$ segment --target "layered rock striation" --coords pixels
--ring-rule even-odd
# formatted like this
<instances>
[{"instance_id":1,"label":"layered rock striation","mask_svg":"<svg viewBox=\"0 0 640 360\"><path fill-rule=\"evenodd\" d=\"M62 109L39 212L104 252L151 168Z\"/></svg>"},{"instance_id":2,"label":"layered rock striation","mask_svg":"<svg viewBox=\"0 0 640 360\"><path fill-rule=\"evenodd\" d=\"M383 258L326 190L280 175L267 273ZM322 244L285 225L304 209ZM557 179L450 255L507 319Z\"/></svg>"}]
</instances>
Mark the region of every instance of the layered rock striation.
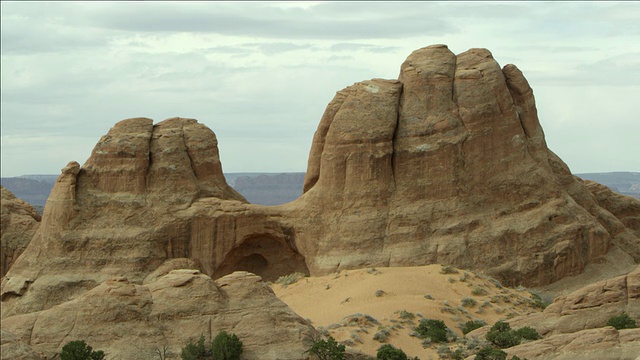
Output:
<instances>
[{"instance_id":1,"label":"layered rock striation","mask_svg":"<svg viewBox=\"0 0 640 360\"><path fill-rule=\"evenodd\" d=\"M456 56L443 44L415 50L403 64L397 81L375 79L355 84L339 92L327 107L313 140L303 195L296 203L297 243L313 273L326 273L335 270L373 265L392 266L443 263L487 272L510 284L542 285L583 272L586 265L599 259L614 247L623 249L625 261L632 264L640 260L638 237L613 214L601 206L581 181L573 177L565 164L547 148L537 114L533 92L520 70L511 64L501 68L486 49L472 49ZM629 207L634 215L625 216L630 219L637 215L637 209Z\"/></svg>"}]
</instances>

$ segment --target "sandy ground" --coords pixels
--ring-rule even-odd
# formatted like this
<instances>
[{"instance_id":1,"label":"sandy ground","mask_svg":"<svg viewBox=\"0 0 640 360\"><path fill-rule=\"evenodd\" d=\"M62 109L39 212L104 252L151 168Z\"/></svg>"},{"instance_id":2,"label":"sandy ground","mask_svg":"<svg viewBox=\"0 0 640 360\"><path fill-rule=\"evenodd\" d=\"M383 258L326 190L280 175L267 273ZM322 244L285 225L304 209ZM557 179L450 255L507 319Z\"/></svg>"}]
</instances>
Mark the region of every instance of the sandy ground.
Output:
<instances>
[{"instance_id":1,"label":"sandy ground","mask_svg":"<svg viewBox=\"0 0 640 360\"><path fill-rule=\"evenodd\" d=\"M347 271L320 277L304 277L292 284L285 286L277 283L272 285L276 295L300 315L308 320L320 331L333 336L336 340L374 357L382 342L374 339L377 333L389 333L385 342L400 348L411 357L416 356L423 360L438 359L438 344L422 345L423 340L411 335L422 317L442 321L459 336L463 335L459 326L470 320L482 320L490 325L499 320L542 310L532 305L531 293L524 289L511 289L501 286L496 280L468 271L452 269L458 273L446 273L440 264L416 267L373 268ZM456 348L455 344L449 343L452 349Z\"/></svg>"}]
</instances>

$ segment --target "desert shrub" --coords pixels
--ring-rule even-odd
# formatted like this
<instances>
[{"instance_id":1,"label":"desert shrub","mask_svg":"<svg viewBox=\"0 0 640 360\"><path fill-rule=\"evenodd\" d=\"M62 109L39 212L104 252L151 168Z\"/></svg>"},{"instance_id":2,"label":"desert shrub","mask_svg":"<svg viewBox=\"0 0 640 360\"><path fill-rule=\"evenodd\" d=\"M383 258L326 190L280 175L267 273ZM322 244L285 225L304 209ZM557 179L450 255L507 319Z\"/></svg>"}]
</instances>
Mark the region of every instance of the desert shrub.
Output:
<instances>
[{"instance_id":1,"label":"desert shrub","mask_svg":"<svg viewBox=\"0 0 640 360\"><path fill-rule=\"evenodd\" d=\"M214 360L239 360L243 350L242 348L243 344L235 334L231 334L231 335L224 331L220 331L217 335L212 342L211 347L211 352Z\"/></svg>"},{"instance_id":2,"label":"desert shrub","mask_svg":"<svg viewBox=\"0 0 640 360\"><path fill-rule=\"evenodd\" d=\"M379 360L407 360L407 355L402 350L395 347L389 344L385 344L380 347L377 352L376 359Z\"/></svg>"},{"instance_id":3,"label":"desert shrub","mask_svg":"<svg viewBox=\"0 0 640 360\"><path fill-rule=\"evenodd\" d=\"M206 359L209 354L208 353L205 347L205 341L204 336L201 335L197 342L195 343L191 340L189 340L186 346L181 349L181 356L180 354L182 360L201 360Z\"/></svg>"},{"instance_id":4,"label":"desert shrub","mask_svg":"<svg viewBox=\"0 0 640 360\"><path fill-rule=\"evenodd\" d=\"M506 360L507 355L508 354L503 351L499 349L494 348L490 346L487 346L478 351L476 354L475 360Z\"/></svg>"},{"instance_id":5,"label":"desert shrub","mask_svg":"<svg viewBox=\"0 0 640 360\"><path fill-rule=\"evenodd\" d=\"M458 273L458 270L453 267L449 265L442 265L440 272L442 274L454 274Z\"/></svg>"},{"instance_id":6,"label":"desert shrub","mask_svg":"<svg viewBox=\"0 0 640 360\"><path fill-rule=\"evenodd\" d=\"M326 340L321 340L315 341L311 348L306 351L310 354L317 356L321 360L345 360L345 345L338 344L333 337L330 337Z\"/></svg>"},{"instance_id":7,"label":"desert shrub","mask_svg":"<svg viewBox=\"0 0 640 360\"><path fill-rule=\"evenodd\" d=\"M373 339L382 343L384 343L387 339L390 334L390 332L388 328L384 327L379 327L379 331L375 333Z\"/></svg>"},{"instance_id":8,"label":"desert shrub","mask_svg":"<svg viewBox=\"0 0 640 360\"><path fill-rule=\"evenodd\" d=\"M531 297L531 305L538 308L543 309L545 309L550 303L550 301L544 300L541 297L541 296L536 293L530 291Z\"/></svg>"},{"instance_id":9,"label":"desert shrub","mask_svg":"<svg viewBox=\"0 0 640 360\"><path fill-rule=\"evenodd\" d=\"M476 286L472 291L472 295L477 296L483 296L488 294L488 291L485 289L479 286Z\"/></svg>"},{"instance_id":10,"label":"desert shrub","mask_svg":"<svg viewBox=\"0 0 640 360\"><path fill-rule=\"evenodd\" d=\"M415 314L407 311L405 310L403 310L399 312L399 317L402 319L408 320L412 320L415 318Z\"/></svg>"},{"instance_id":11,"label":"desert shrub","mask_svg":"<svg viewBox=\"0 0 640 360\"><path fill-rule=\"evenodd\" d=\"M472 320L468 321L463 325L461 329L463 333L465 335L470 332L481 327L485 326L486 324L484 321L480 320Z\"/></svg>"},{"instance_id":12,"label":"desert shrub","mask_svg":"<svg viewBox=\"0 0 640 360\"><path fill-rule=\"evenodd\" d=\"M629 316L625 311L621 314L613 317L608 320L606 324L608 326L612 326L619 330L622 329L630 329L638 327L636 321Z\"/></svg>"},{"instance_id":13,"label":"desert shrub","mask_svg":"<svg viewBox=\"0 0 640 360\"><path fill-rule=\"evenodd\" d=\"M497 321L492 327L486 336L487 340L500 348L506 348L514 346L520 344L521 338L516 332L512 331L510 326L507 322Z\"/></svg>"},{"instance_id":14,"label":"desert shrub","mask_svg":"<svg viewBox=\"0 0 640 360\"><path fill-rule=\"evenodd\" d=\"M275 282L276 284L280 284L284 287L296 283L298 280L307 276L306 274L298 272L294 272L294 273L282 276L279 277Z\"/></svg>"},{"instance_id":15,"label":"desert shrub","mask_svg":"<svg viewBox=\"0 0 640 360\"><path fill-rule=\"evenodd\" d=\"M421 338L430 338L432 342L440 343L441 342L447 342L447 328L442 320L422 319L419 324L414 330L419 334Z\"/></svg>"},{"instance_id":16,"label":"desert shrub","mask_svg":"<svg viewBox=\"0 0 640 360\"><path fill-rule=\"evenodd\" d=\"M72 341L63 346L60 356L60 360L100 360L104 359L105 355L103 351L93 351L93 348L85 343L85 341L81 340Z\"/></svg>"},{"instance_id":17,"label":"desert shrub","mask_svg":"<svg viewBox=\"0 0 640 360\"><path fill-rule=\"evenodd\" d=\"M529 340L537 340L542 338L539 333L535 329L531 327L525 326L514 331L517 335L524 339Z\"/></svg>"},{"instance_id":18,"label":"desert shrub","mask_svg":"<svg viewBox=\"0 0 640 360\"><path fill-rule=\"evenodd\" d=\"M461 302L462 306L467 307L472 307L476 305L478 303L473 298L467 297L465 297L461 299Z\"/></svg>"}]
</instances>

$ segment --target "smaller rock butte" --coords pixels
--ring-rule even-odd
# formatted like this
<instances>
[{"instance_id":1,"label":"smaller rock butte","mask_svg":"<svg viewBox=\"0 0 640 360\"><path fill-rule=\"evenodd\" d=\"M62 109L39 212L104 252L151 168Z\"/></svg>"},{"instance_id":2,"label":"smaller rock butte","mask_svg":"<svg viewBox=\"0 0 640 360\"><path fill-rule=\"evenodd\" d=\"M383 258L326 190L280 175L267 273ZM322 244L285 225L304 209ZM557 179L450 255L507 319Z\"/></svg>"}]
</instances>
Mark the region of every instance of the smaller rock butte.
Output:
<instances>
[{"instance_id":1,"label":"smaller rock butte","mask_svg":"<svg viewBox=\"0 0 640 360\"><path fill-rule=\"evenodd\" d=\"M0 216L0 276L4 276L8 270L28 245L30 241L40 224L41 218L33 207L29 204L17 198L6 188L0 186L1 193Z\"/></svg>"},{"instance_id":2,"label":"smaller rock butte","mask_svg":"<svg viewBox=\"0 0 640 360\"><path fill-rule=\"evenodd\" d=\"M116 124L98 143L84 166L72 161L63 169L46 204L42 223L27 248L2 280L2 322L63 306L90 293L112 278L125 277L134 289L147 279L183 266L185 261L216 279L235 270L249 270L268 280L296 271L320 275L338 270L371 266L394 266L442 263L483 271L511 285L543 285L583 272L587 264L602 261L614 248L621 256L615 261L632 266L640 261L636 199L595 197L546 146L537 117L533 93L522 73L513 64L501 68L486 49L472 49L456 56L446 46L438 45L415 50L402 65L399 80L372 79L339 91L327 107L313 139L303 196L288 204L272 207L252 205L227 185L221 170L215 133L193 119L174 118L155 124L148 118L127 119Z\"/></svg>"}]
</instances>

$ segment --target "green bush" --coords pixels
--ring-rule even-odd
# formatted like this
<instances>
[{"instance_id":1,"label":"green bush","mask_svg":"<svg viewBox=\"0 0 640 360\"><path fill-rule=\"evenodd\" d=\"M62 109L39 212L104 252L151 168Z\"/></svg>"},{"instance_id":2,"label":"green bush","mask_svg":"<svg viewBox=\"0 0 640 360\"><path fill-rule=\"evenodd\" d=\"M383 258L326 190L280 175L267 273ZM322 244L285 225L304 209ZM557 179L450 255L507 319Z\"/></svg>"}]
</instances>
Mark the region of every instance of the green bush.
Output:
<instances>
[{"instance_id":1,"label":"green bush","mask_svg":"<svg viewBox=\"0 0 640 360\"><path fill-rule=\"evenodd\" d=\"M187 344L181 351L181 360L202 360L206 359L209 355L205 347L205 338L201 335L196 344L191 339Z\"/></svg>"},{"instance_id":2,"label":"green bush","mask_svg":"<svg viewBox=\"0 0 640 360\"><path fill-rule=\"evenodd\" d=\"M442 320L422 319L419 324L414 330L419 334L421 338L430 338L432 342L439 343L443 342L447 342L447 328Z\"/></svg>"},{"instance_id":3,"label":"green bush","mask_svg":"<svg viewBox=\"0 0 640 360\"><path fill-rule=\"evenodd\" d=\"M463 325L461 329L464 335L465 335L470 332L481 327L485 326L487 324L483 321L479 320L472 320L468 321Z\"/></svg>"},{"instance_id":4,"label":"green bush","mask_svg":"<svg viewBox=\"0 0 640 360\"><path fill-rule=\"evenodd\" d=\"M408 360L407 355L402 350L395 347L389 344L385 344L380 347L377 352L376 359L379 360Z\"/></svg>"},{"instance_id":5,"label":"green bush","mask_svg":"<svg viewBox=\"0 0 640 360\"><path fill-rule=\"evenodd\" d=\"M214 360L239 360L243 350L242 348L243 344L235 334L231 334L231 335L224 331L220 331L217 335L212 342L211 346L211 350Z\"/></svg>"},{"instance_id":6,"label":"green bush","mask_svg":"<svg viewBox=\"0 0 640 360\"><path fill-rule=\"evenodd\" d=\"M506 360L507 354L507 353L499 349L494 348L490 346L488 346L483 348L476 353L475 360Z\"/></svg>"},{"instance_id":7,"label":"green bush","mask_svg":"<svg viewBox=\"0 0 640 360\"><path fill-rule=\"evenodd\" d=\"M510 326L507 322L497 321L492 327L486 336L487 340L500 348L506 348L518 345L521 341L521 338L516 332L512 331Z\"/></svg>"},{"instance_id":8,"label":"green bush","mask_svg":"<svg viewBox=\"0 0 640 360\"><path fill-rule=\"evenodd\" d=\"M514 331L514 333L524 339L529 340L537 340L542 338L539 333L535 329L531 327L525 326Z\"/></svg>"},{"instance_id":9,"label":"green bush","mask_svg":"<svg viewBox=\"0 0 640 360\"><path fill-rule=\"evenodd\" d=\"M606 324L608 326L612 326L619 330L622 329L632 329L638 327L636 321L629 316L625 311L621 314L613 317L608 320Z\"/></svg>"},{"instance_id":10,"label":"green bush","mask_svg":"<svg viewBox=\"0 0 640 360\"><path fill-rule=\"evenodd\" d=\"M321 360L345 360L345 346L337 343L333 337L330 337L326 340L321 340L315 341L311 348L306 351L310 354L317 356Z\"/></svg>"},{"instance_id":11,"label":"green bush","mask_svg":"<svg viewBox=\"0 0 640 360\"><path fill-rule=\"evenodd\" d=\"M76 341L72 341L63 346L60 356L60 360L100 360L104 359L105 355L103 351L93 351L92 347L86 344L85 341L78 340Z\"/></svg>"}]
</instances>

